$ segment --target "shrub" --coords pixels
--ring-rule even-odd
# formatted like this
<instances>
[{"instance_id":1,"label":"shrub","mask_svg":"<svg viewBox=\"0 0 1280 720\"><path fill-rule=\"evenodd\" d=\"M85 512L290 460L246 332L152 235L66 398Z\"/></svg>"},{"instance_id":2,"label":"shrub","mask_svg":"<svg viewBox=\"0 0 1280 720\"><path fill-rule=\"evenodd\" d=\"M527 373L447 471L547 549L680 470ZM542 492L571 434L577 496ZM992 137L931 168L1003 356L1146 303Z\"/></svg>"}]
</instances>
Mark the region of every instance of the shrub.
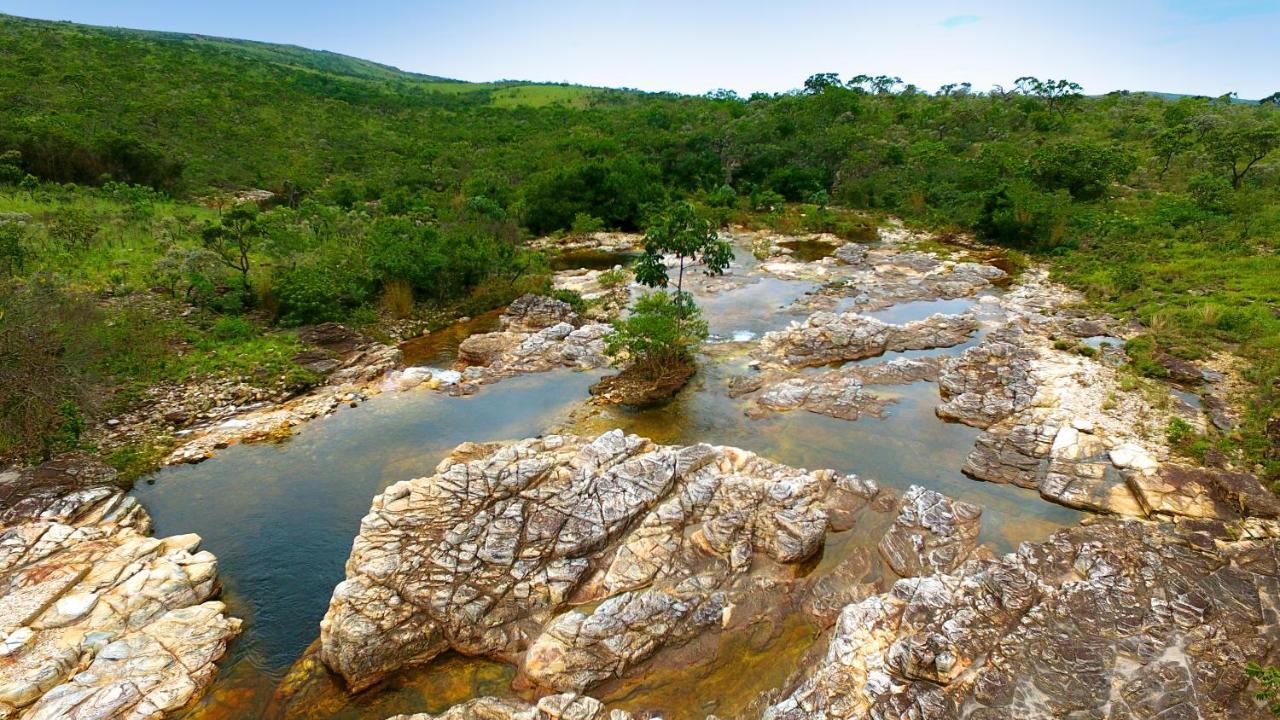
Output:
<instances>
[{"instance_id":1,"label":"shrub","mask_svg":"<svg viewBox=\"0 0 1280 720\"><path fill-rule=\"evenodd\" d=\"M210 330L209 334L213 339L221 341L241 340L251 338L258 334L257 328L245 318L236 316L227 316L216 321Z\"/></svg>"},{"instance_id":2,"label":"shrub","mask_svg":"<svg viewBox=\"0 0 1280 720\"><path fill-rule=\"evenodd\" d=\"M550 297L570 305L573 310L579 314L585 313L587 306L587 302L580 293L571 289L557 289L550 292Z\"/></svg>"},{"instance_id":3,"label":"shrub","mask_svg":"<svg viewBox=\"0 0 1280 720\"><path fill-rule=\"evenodd\" d=\"M275 284L274 291L279 307L279 320L283 325L293 326L337 320L342 316L341 288L333 272L325 267L302 266L288 271L280 276Z\"/></svg>"},{"instance_id":4,"label":"shrub","mask_svg":"<svg viewBox=\"0 0 1280 720\"><path fill-rule=\"evenodd\" d=\"M624 268L620 267L616 267L602 272L597 279L601 287L607 289L612 289L626 285L629 281L629 272Z\"/></svg>"},{"instance_id":5,"label":"shrub","mask_svg":"<svg viewBox=\"0 0 1280 720\"><path fill-rule=\"evenodd\" d=\"M579 236L589 235L603 230L604 224L601 219L585 212L579 212L574 216L570 230L571 234Z\"/></svg>"},{"instance_id":6,"label":"shrub","mask_svg":"<svg viewBox=\"0 0 1280 720\"><path fill-rule=\"evenodd\" d=\"M673 366L691 361L696 350L707 335L708 329L697 306L687 302L677 302L667 292L656 291L643 294L637 299L627 317L614 321L612 332L606 336L606 352L618 362L623 362L650 377L658 377Z\"/></svg>"},{"instance_id":7,"label":"shrub","mask_svg":"<svg viewBox=\"0 0 1280 720\"><path fill-rule=\"evenodd\" d=\"M14 222L0 222L0 277L7 275L18 275L24 270L26 261L26 251L27 231L25 225Z\"/></svg>"}]
</instances>

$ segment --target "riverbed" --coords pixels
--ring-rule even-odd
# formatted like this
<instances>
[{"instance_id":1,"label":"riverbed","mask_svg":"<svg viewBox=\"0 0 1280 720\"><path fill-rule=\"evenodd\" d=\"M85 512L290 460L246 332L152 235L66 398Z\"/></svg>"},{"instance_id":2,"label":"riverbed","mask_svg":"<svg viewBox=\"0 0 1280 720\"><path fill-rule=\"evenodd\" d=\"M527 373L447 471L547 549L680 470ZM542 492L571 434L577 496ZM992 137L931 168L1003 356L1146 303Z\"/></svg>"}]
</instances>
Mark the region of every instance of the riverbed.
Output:
<instances>
[{"instance_id":1,"label":"riverbed","mask_svg":"<svg viewBox=\"0 0 1280 720\"><path fill-rule=\"evenodd\" d=\"M154 518L157 534L196 532L218 559L231 612L246 620L246 631L231 647L216 685L186 718L294 717L382 719L397 712L438 712L473 695L511 695L514 669L500 663L449 655L356 696L349 695L311 661L298 666L284 689L278 686L315 638L334 586L344 578L343 566L372 496L393 482L430 474L441 458L460 442L524 438L555 430L594 434L618 427L668 444L705 442L743 447L788 465L852 472L899 492L916 483L983 507L982 541L1000 553L1079 521L1081 513L1043 501L1035 491L971 480L959 472L979 430L937 419L938 388L932 381L873 389L889 403L882 418L868 417L852 422L801 411L752 418L725 391L729 377L748 372L745 341L804 317L794 304L817 287L812 282L759 275L757 262L741 248L727 283L697 294L713 333L694 381L667 405L645 409L585 406L589 388L604 372L563 370L502 380L470 397L453 397L424 388L382 395L308 424L283 445L234 445L203 464L167 468L134 490ZM679 672L679 655L655 658L645 673L601 687L595 696L629 710L663 711L671 719L737 712L761 691L779 684L808 649L821 646L820 629L794 614L753 636L722 636L699 672ZM465 335L490 329L495 317L485 316L405 347L409 363L447 367ZM982 321L995 304L967 299L905 302L871 314L887 322L904 323L938 312L974 312ZM832 535L814 573L873 543L883 528L867 527ZM981 340L981 331L962 346L896 355L955 354ZM877 567L874 578L891 580Z\"/></svg>"}]
</instances>

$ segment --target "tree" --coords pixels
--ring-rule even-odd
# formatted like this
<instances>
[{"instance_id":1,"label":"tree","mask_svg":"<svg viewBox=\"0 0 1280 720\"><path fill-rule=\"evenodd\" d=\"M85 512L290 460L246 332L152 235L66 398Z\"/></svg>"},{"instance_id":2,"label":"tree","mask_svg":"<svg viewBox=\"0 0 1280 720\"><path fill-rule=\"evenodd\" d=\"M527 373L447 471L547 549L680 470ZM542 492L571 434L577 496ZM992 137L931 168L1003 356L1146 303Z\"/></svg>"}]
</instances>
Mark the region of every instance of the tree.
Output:
<instances>
[{"instance_id":1,"label":"tree","mask_svg":"<svg viewBox=\"0 0 1280 720\"><path fill-rule=\"evenodd\" d=\"M692 301L683 290L683 279L687 263L701 261L707 275L721 275L733 259L732 246L726 241L721 240L709 220L700 217L690 203L683 202L670 205L649 227L645 236L645 250L635 266L636 281L648 287L664 288L671 283L663 255L671 254L676 256L678 263L674 298L677 306L690 305Z\"/></svg>"},{"instance_id":2,"label":"tree","mask_svg":"<svg viewBox=\"0 0 1280 720\"><path fill-rule=\"evenodd\" d=\"M708 329L696 306L685 306L675 302L667 292L656 291L643 294L638 298L627 316L614 322L612 332L605 338L607 354L614 358L625 357L629 368L645 377L658 378L672 367L689 363L698 346L707 336Z\"/></svg>"},{"instance_id":3,"label":"tree","mask_svg":"<svg viewBox=\"0 0 1280 720\"><path fill-rule=\"evenodd\" d=\"M1280 125L1257 118L1247 118L1237 115L1231 121L1206 133L1204 143L1210 156L1229 176L1233 188L1240 188L1246 175L1264 158L1280 145Z\"/></svg>"},{"instance_id":4,"label":"tree","mask_svg":"<svg viewBox=\"0 0 1280 720\"><path fill-rule=\"evenodd\" d=\"M1280 91L1278 91L1261 99L1259 104L1268 104L1280 106Z\"/></svg>"},{"instance_id":5,"label":"tree","mask_svg":"<svg viewBox=\"0 0 1280 720\"><path fill-rule=\"evenodd\" d=\"M1050 79L1042 81L1032 76L1026 76L1016 79L1015 84L1019 91L1026 95L1031 95L1041 99L1049 112L1057 114L1060 119L1065 119L1067 111L1083 97L1081 85L1064 79L1056 80Z\"/></svg>"},{"instance_id":6,"label":"tree","mask_svg":"<svg viewBox=\"0 0 1280 720\"><path fill-rule=\"evenodd\" d=\"M804 81L804 89L807 94L820 94L829 88L842 86L838 73L820 73L812 75Z\"/></svg>"},{"instance_id":7,"label":"tree","mask_svg":"<svg viewBox=\"0 0 1280 720\"><path fill-rule=\"evenodd\" d=\"M241 277L242 291L248 296L249 289L248 276L250 269L250 255L255 245L265 235L265 229L258 216L258 209L254 203L241 203L224 213L219 224L208 224L201 233L205 247L214 253L223 264L239 273Z\"/></svg>"},{"instance_id":8,"label":"tree","mask_svg":"<svg viewBox=\"0 0 1280 720\"><path fill-rule=\"evenodd\" d=\"M1136 168L1136 160L1132 154L1117 146L1106 145L1085 139L1059 141L1045 145L1032 154L1030 162L1033 177L1048 190L1066 189L1077 201L1101 197L1110 183L1124 180Z\"/></svg>"},{"instance_id":9,"label":"tree","mask_svg":"<svg viewBox=\"0 0 1280 720\"><path fill-rule=\"evenodd\" d=\"M1170 168L1174 156L1190 148L1193 144L1192 140L1193 130L1190 126L1182 124L1173 127L1164 129L1157 134L1152 142L1158 158L1162 160L1161 168L1158 175L1162 179Z\"/></svg>"}]
</instances>

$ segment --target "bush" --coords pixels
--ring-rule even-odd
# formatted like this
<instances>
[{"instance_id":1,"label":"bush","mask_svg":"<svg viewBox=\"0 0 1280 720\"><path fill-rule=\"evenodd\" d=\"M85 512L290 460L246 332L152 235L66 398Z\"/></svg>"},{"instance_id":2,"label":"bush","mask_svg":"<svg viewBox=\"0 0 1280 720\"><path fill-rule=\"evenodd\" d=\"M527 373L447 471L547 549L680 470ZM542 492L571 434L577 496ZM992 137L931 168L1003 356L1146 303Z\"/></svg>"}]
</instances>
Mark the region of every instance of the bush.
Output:
<instances>
[{"instance_id":1,"label":"bush","mask_svg":"<svg viewBox=\"0 0 1280 720\"><path fill-rule=\"evenodd\" d=\"M209 333L213 339L221 341L241 340L251 338L258 334L257 328L245 318L236 316L222 317L214 323Z\"/></svg>"},{"instance_id":2,"label":"bush","mask_svg":"<svg viewBox=\"0 0 1280 720\"><path fill-rule=\"evenodd\" d=\"M25 225L15 222L0 222L0 277L8 275L17 275L24 271L26 261L26 253L27 231Z\"/></svg>"},{"instance_id":3,"label":"bush","mask_svg":"<svg viewBox=\"0 0 1280 720\"><path fill-rule=\"evenodd\" d=\"M279 323L289 326L312 324L340 319L343 310L340 285L332 271L327 268L303 266L288 271L279 277L274 286L274 291L279 309Z\"/></svg>"},{"instance_id":4,"label":"bush","mask_svg":"<svg viewBox=\"0 0 1280 720\"><path fill-rule=\"evenodd\" d=\"M591 235L604 229L604 222L599 218L584 212L579 212L574 217L570 230L571 234L579 236Z\"/></svg>"},{"instance_id":5,"label":"bush","mask_svg":"<svg viewBox=\"0 0 1280 720\"><path fill-rule=\"evenodd\" d=\"M695 352L707 335L708 329L697 306L687 299L679 302L663 290L642 294L636 301L627 316L614 322L612 332L605 337L607 354L650 377L658 377L673 366L692 361Z\"/></svg>"},{"instance_id":6,"label":"bush","mask_svg":"<svg viewBox=\"0 0 1280 720\"><path fill-rule=\"evenodd\" d=\"M570 305L573 310L580 315L586 312L587 306L587 301L576 291L569 289L557 289L550 292L550 297Z\"/></svg>"}]
</instances>

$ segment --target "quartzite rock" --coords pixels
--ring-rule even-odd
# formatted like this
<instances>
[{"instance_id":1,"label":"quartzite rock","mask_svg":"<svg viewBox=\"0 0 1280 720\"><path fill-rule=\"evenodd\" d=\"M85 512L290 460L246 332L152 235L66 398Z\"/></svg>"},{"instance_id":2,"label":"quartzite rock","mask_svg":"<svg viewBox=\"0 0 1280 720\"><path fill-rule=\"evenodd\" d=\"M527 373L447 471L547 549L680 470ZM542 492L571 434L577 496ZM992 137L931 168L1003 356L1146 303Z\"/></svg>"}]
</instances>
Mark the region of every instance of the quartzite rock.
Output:
<instances>
[{"instance_id":1,"label":"quartzite rock","mask_svg":"<svg viewBox=\"0 0 1280 720\"><path fill-rule=\"evenodd\" d=\"M1274 663L1275 642L1280 630L1274 608L1280 599L1280 542L1273 537L1235 541L1218 525L1162 525L1140 521L1102 521L1058 532L1046 543L1026 545L1001 559L969 562L955 573L899 580L890 592L844 608L824 660L792 693L766 710L768 720L879 718L1014 718L1036 720L1074 717L1260 719L1270 717L1263 704L1254 701L1244 669L1248 662Z\"/></svg>"},{"instance_id":2,"label":"quartzite rock","mask_svg":"<svg viewBox=\"0 0 1280 720\"><path fill-rule=\"evenodd\" d=\"M544 697L534 705L491 698L478 698L453 707L438 715L419 714L395 716L386 720L632 720L632 714L619 710L607 710L603 704L593 698L567 693Z\"/></svg>"},{"instance_id":3,"label":"quartzite rock","mask_svg":"<svg viewBox=\"0 0 1280 720\"><path fill-rule=\"evenodd\" d=\"M978 545L980 526L981 508L966 502L955 500L935 491L912 485L903 498L902 507L896 520L880 542L879 549L892 569L901 577L912 577L929 574L951 572L968 559Z\"/></svg>"},{"instance_id":4,"label":"quartzite rock","mask_svg":"<svg viewBox=\"0 0 1280 720\"><path fill-rule=\"evenodd\" d=\"M159 718L189 704L208 686L217 671L214 664L239 628L239 621L226 616L221 602L208 601L217 590L216 559L207 551L197 551L200 538L191 534L160 539L148 537L150 519L138 503L116 486L113 470L84 456L67 456L33 470L0 474L0 496L7 501L0 522L0 717L46 720L66 718Z\"/></svg>"},{"instance_id":5,"label":"quartzite rock","mask_svg":"<svg viewBox=\"0 0 1280 720\"><path fill-rule=\"evenodd\" d=\"M888 324L871 317L854 313L839 314L818 312L784 330L767 333L762 339L757 357L792 367L808 367L877 356L887 352L948 347L965 342L977 329L977 322L969 315L937 315L902 325Z\"/></svg>"},{"instance_id":6,"label":"quartzite rock","mask_svg":"<svg viewBox=\"0 0 1280 720\"><path fill-rule=\"evenodd\" d=\"M982 344L966 349L959 357L946 360L938 377L939 387L943 401L936 409L940 417L978 427L986 427L1028 406L1036 393L1037 385L1031 373L1032 362L1037 356L1034 351L1021 345L1021 331L1014 326L1007 326L988 335Z\"/></svg>"},{"instance_id":7,"label":"quartzite rock","mask_svg":"<svg viewBox=\"0 0 1280 720\"><path fill-rule=\"evenodd\" d=\"M374 500L321 627L322 658L355 689L365 688L398 667L427 661L445 649L522 661L527 677L549 689L581 689L641 661L664 644L678 642L721 621L724 608L745 585L754 591L795 573L768 570L807 559L820 548L833 513L846 528L849 516L879 492L874 484L828 471L809 472L780 465L738 449L705 445L670 448L613 430L594 439L552 436L509 444L462 445L428 477L395 484ZM589 612L576 611L554 617L571 600L578 603L606 600Z\"/></svg>"}]
</instances>

